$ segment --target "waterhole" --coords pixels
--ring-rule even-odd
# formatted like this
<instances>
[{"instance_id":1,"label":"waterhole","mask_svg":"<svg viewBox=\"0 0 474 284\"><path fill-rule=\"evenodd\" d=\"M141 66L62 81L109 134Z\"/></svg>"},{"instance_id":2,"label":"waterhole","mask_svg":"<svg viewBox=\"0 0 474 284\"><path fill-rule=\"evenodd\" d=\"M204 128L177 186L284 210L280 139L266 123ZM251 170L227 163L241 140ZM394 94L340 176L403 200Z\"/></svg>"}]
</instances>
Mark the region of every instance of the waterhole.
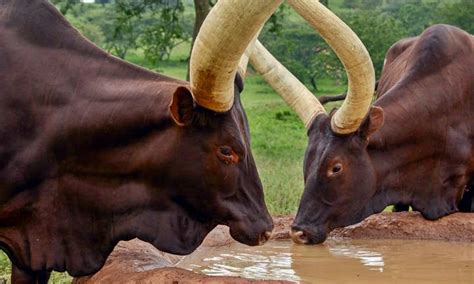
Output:
<instances>
[{"instance_id":1,"label":"waterhole","mask_svg":"<svg viewBox=\"0 0 474 284\"><path fill-rule=\"evenodd\" d=\"M178 264L179 267L213 276L238 276L255 279L266 279L299 281L315 283L474 283L474 244L462 242L422 241L404 240L352 240L350 241L326 241L323 245L307 246L293 244L291 241L272 241L261 247L250 247L236 243L230 245L198 251Z\"/></svg>"}]
</instances>

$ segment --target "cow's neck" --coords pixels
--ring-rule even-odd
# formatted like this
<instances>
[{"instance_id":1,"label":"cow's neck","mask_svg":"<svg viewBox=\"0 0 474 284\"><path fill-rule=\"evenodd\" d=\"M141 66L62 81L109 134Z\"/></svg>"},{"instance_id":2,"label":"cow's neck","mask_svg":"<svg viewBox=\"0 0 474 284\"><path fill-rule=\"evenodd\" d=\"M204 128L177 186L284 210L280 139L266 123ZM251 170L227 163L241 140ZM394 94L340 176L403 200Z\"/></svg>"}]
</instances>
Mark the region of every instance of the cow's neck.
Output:
<instances>
[{"instance_id":1,"label":"cow's neck","mask_svg":"<svg viewBox=\"0 0 474 284\"><path fill-rule=\"evenodd\" d=\"M69 174L56 179L46 181L33 191L24 191L14 197L0 212L0 246L6 248L15 263L22 267L29 267L34 270L66 270L73 275L86 275L94 273L102 267L107 257L119 240L127 240L136 237L151 243L161 250L185 253L189 253L190 246L197 247L207 233L213 228L214 224L202 224L188 217L184 210L169 199L164 189L153 187L140 180L132 181L102 181L97 177L80 177ZM45 212L44 208L52 208ZM40 216L37 212L43 212Z\"/></svg>"}]
</instances>

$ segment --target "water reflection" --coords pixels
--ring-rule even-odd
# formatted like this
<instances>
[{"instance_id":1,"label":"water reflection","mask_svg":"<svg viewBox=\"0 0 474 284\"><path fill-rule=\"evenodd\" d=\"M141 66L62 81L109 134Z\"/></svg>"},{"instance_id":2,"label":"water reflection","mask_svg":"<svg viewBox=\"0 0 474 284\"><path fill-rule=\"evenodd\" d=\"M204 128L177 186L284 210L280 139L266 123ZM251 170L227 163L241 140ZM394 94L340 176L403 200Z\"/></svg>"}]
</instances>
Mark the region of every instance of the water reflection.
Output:
<instances>
[{"instance_id":1,"label":"water reflection","mask_svg":"<svg viewBox=\"0 0 474 284\"><path fill-rule=\"evenodd\" d=\"M345 245L344 244L337 246L333 247L329 247L329 252L334 256L342 256L359 259L362 264L369 267L369 270L380 271L378 272L383 272L384 260L382 254L374 251L369 251L363 246L349 245Z\"/></svg>"},{"instance_id":2,"label":"water reflection","mask_svg":"<svg viewBox=\"0 0 474 284\"><path fill-rule=\"evenodd\" d=\"M262 247L251 247L235 244L204 251L200 250L180 263L180 267L202 272L209 275L216 275L239 276L256 279L278 279L324 283L345 282L358 283L376 282L391 283L403 281L422 283L446 282L467 283L474 283L474 245L470 243L440 242L432 241L374 240L358 240L356 241L326 241L324 245L310 246L295 245L288 241L273 241Z\"/></svg>"},{"instance_id":3,"label":"water reflection","mask_svg":"<svg viewBox=\"0 0 474 284\"><path fill-rule=\"evenodd\" d=\"M254 248L238 244L216 248L210 252L208 251L199 250L190 257L182 261L178 266L211 275L216 276L220 275L231 276L238 276L255 279L285 279L295 281L301 280L292 268L292 255L289 251L289 242L274 242L269 246Z\"/></svg>"}]
</instances>

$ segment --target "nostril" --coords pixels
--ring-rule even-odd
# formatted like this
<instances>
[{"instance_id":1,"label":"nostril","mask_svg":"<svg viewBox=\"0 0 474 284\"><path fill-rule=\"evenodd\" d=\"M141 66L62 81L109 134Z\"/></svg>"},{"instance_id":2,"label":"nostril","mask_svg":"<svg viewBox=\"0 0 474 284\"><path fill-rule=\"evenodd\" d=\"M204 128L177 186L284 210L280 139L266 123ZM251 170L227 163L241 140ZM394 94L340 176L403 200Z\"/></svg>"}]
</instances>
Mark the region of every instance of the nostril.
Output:
<instances>
[{"instance_id":1,"label":"nostril","mask_svg":"<svg viewBox=\"0 0 474 284\"><path fill-rule=\"evenodd\" d=\"M259 238L259 245L262 245L267 242L270 238L272 233L270 231L266 231L262 233Z\"/></svg>"},{"instance_id":2,"label":"nostril","mask_svg":"<svg viewBox=\"0 0 474 284\"><path fill-rule=\"evenodd\" d=\"M303 231L299 230L295 231L296 230L291 230L290 234L293 241L298 244L307 244L309 241L308 234Z\"/></svg>"},{"instance_id":3,"label":"nostril","mask_svg":"<svg viewBox=\"0 0 474 284\"><path fill-rule=\"evenodd\" d=\"M265 237L267 241L271 238L272 232L270 231L266 231L265 233Z\"/></svg>"}]
</instances>

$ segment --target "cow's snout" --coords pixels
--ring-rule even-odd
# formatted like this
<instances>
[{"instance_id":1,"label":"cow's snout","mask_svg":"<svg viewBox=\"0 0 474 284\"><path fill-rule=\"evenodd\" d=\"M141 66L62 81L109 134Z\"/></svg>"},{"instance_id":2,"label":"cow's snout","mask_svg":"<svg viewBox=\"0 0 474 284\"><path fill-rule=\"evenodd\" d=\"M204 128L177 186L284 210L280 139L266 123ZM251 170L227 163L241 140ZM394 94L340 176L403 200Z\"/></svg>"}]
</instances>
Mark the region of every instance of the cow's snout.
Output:
<instances>
[{"instance_id":1,"label":"cow's snout","mask_svg":"<svg viewBox=\"0 0 474 284\"><path fill-rule=\"evenodd\" d=\"M311 230L307 228L302 228L297 226L293 226L290 232L290 235L293 241L294 242L298 244L316 244L321 243L325 241L327 235L325 230L318 229L314 230Z\"/></svg>"},{"instance_id":2,"label":"cow's snout","mask_svg":"<svg viewBox=\"0 0 474 284\"><path fill-rule=\"evenodd\" d=\"M272 233L273 227L273 223L271 218L267 218L256 221L254 219L253 221L247 220L241 220L237 222L233 222L229 224L231 236L236 240L242 243L253 246L258 245L262 245L267 242L270 238Z\"/></svg>"},{"instance_id":3,"label":"cow's snout","mask_svg":"<svg viewBox=\"0 0 474 284\"><path fill-rule=\"evenodd\" d=\"M258 245L262 245L266 243L270 238L272 234L272 232L270 231L266 231L262 233L259 238L259 242Z\"/></svg>"}]
</instances>

